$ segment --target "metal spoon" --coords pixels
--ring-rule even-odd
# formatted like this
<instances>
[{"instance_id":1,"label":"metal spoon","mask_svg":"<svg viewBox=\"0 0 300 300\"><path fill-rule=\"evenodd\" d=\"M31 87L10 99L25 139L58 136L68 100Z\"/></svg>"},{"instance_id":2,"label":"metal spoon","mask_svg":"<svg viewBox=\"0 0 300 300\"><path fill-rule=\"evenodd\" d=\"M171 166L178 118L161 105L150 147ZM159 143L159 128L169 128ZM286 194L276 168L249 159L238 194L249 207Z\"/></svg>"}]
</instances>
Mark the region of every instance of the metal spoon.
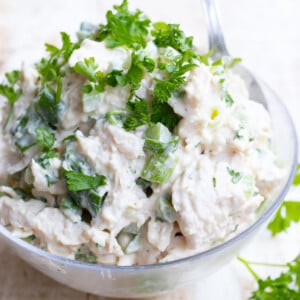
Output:
<instances>
[{"instance_id":1,"label":"metal spoon","mask_svg":"<svg viewBox=\"0 0 300 300\"><path fill-rule=\"evenodd\" d=\"M216 5L214 0L203 0L205 11L206 9L207 21L207 26L209 41L209 48L214 50L213 59L218 59L223 56L230 56L225 43L224 38L221 27L219 21ZM250 99L260 103L267 109L267 102L263 92L259 83L253 74L247 69L240 64L238 64L234 69L235 72L239 74L246 83L247 87L248 85Z\"/></svg>"}]
</instances>

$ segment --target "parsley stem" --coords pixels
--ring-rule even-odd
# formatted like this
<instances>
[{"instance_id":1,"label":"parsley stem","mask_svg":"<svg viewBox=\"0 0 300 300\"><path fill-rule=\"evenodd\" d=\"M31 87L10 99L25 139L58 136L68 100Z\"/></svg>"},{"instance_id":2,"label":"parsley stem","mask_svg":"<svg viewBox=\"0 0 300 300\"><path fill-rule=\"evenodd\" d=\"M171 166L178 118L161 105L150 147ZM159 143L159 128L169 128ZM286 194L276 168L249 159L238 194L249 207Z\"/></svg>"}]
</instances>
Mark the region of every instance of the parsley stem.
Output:
<instances>
[{"instance_id":1,"label":"parsley stem","mask_svg":"<svg viewBox=\"0 0 300 300\"><path fill-rule=\"evenodd\" d=\"M248 261L249 265L253 265L264 266L273 267L284 268L288 267L287 264L280 264L270 263L256 262Z\"/></svg>"},{"instance_id":2,"label":"parsley stem","mask_svg":"<svg viewBox=\"0 0 300 300\"><path fill-rule=\"evenodd\" d=\"M13 107L14 106L10 105L6 120L4 125L4 129L5 129L9 122L12 116L13 111Z\"/></svg>"},{"instance_id":3,"label":"parsley stem","mask_svg":"<svg viewBox=\"0 0 300 300\"><path fill-rule=\"evenodd\" d=\"M244 264L244 265L249 271L255 279L257 282L260 278L256 272L252 269L249 262L242 258L238 256L237 258L240 262Z\"/></svg>"}]
</instances>

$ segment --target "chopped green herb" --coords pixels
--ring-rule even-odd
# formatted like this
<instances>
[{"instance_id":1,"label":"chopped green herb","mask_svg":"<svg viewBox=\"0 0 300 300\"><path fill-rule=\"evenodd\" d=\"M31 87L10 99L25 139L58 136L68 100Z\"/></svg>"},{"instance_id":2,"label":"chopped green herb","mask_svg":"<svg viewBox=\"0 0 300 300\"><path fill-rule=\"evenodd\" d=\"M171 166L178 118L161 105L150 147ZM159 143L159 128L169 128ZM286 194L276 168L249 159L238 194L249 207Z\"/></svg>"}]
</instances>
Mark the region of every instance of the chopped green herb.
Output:
<instances>
[{"instance_id":1,"label":"chopped green herb","mask_svg":"<svg viewBox=\"0 0 300 300\"><path fill-rule=\"evenodd\" d=\"M32 243L36 238L36 236L35 235L31 235L25 238L22 238L22 240L28 242L28 243Z\"/></svg>"},{"instance_id":2,"label":"chopped green herb","mask_svg":"<svg viewBox=\"0 0 300 300\"><path fill-rule=\"evenodd\" d=\"M214 177L212 178L213 182L213 187L216 188L216 177Z\"/></svg>"},{"instance_id":3,"label":"chopped green herb","mask_svg":"<svg viewBox=\"0 0 300 300\"><path fill-rule=\"evenodd\" d=\"M79 74L83 75L89 79L90 81L95 82L97 78L96 73L98 66L95 61L95 58L93 57L89 58L85 58L84 61L77 62L74 67L74 71L78 73Z\"/></svg>"},{"instance_id":4,"label":"chopped green herb","mask_svg":"<svg viewBox=\"0 0 300 300\"><path fill-rule=\"evenodd\" d=\"M268 228L272 233L273 237L279 233L284 231L291 226L292 222L300 222L300 202L296 201L284 201L281 205L275 216L272 221L268 224Z\"/></svg>"},{"instance_id":5,"label":"chopped green herb","mask_svg":"<svg viewBox=\"0 0 300 300\"><path fill-rule=\"evenodd\" d=\"M164 196L159 198L157 202L156 219L162 222L166 222L173 223L176 219L176 212L172 204L172 201L171 196L167 195L169 196Z\"/></svg>"},{"instance_id":6,"label":"chopped green herb","mask_svg":"<svg viewBox=\"0 0 300 300\"><path fill-rule=\"evenodd\" d=\"M149 108L149 103L142 99L136 98L135 99L128 102L127 104L127 108L129 111L129 113L123 125L126 130L133 130L138 127L142 125L148 124L150 123Z\"/></svg>"},{"instance_id":7,"label":"chopped green herb","mask_svg":"<svg viewBox=\"0 0 300 300\"><path fill-rule=\"evenodd\" d=\"M227 170L229 174L232 178L231 180L233 184L235 184L239 182L242 178L242 174L241 173L229 168L228 166L227 169Z\"/></svg>"},{"instance_id":8,"label":"chopped green herb","mask_svg":"<svg viewBox=\"0 0 300 300\"><path fill-rule=\"evenodd\" d=\"M37 160L37 161L43 168L47 168L50 164L49 160L53 158L58 157L58 154L53 150L49 150L49 151L42 153L42 154Z\"/></svg>"},{"instance_id":9,"label":"chopped green herb","mask_svg":"<svg viewBox=\"0 0 300 300\"><path fill-rule=\"evenodd\" d=\"M97 259L96 255L93 254L90 250L83 247L81 249L80 247L75 255L75 258L76 260L88 263L95 264L97 263Z\"/></svg>"},{"instance_id":10,"label":"chopped green herb","mask_svg":"<svg viewBox=\"0 0 300 300\"><path fill-rule=\"evenodd\" d=\"M169 24L161 22L160 22L153 24L153 29L151 33L154 38L154 42L158 47L163 48L171 47L178 51L178 52L183 53L190 50L191 52L193 49L193 38L191 37L186 37L185 34L180 28L178 24Z\"/></svg>"},{"instance_id":11,"label":"chopped green herb","mask_svg":"<svg viewBox=\"0 0 300 300\"><path fill-rule=\"evenodd\" d=\"M20 77L20 71L16 70L13 71L9 73L5 73L5 76L7 80L8 84L2 83L4 84L0 84L0 95L4 96L7 100L9 104L9 109L4 126L5 127L6 127L12 115L13 109L16 102L20 97L22 94L22 90L17 84L18 81Z\"/></svg>"},{"instance_id":12,"label":"chopped green herb","mask_svg":"<svg viewBox=\"0 0 300 300\"><path fill-rule=\"evenodd\" d=\"M107 194L105 189L103 189L103 186L106 185L106 180L105 176L101 175L96 175L93 171L89 165L81 155L75 152L74 147L74 143L69 143L66 148L64 156L63 165L63 171L66 179L69 195L78 207L85 209L89 212L92 217L96 217L103 203Z\"/></svg>"},{"instance_id":13,"label":"chopped green herb","mask_svg":"<svg viewBox=\"0 0 300 300\"><path fill-rule=\"evenodd\" d=\"M42 151L45 152L49 151L53 146L55 141L55 135L51 132L48 130L44 128L37 128L35 129L36 135L36 140L37 144L41 147Z\"/></svg>"},{"instance_id":14,"label":"chopped green herb","mask_svg":"<svg viewBox=\"0 0 300 300\"><path fill-rule=\"evenodd\" d=\"M224 91L223 94L223 100L227 105L227 106L231 107L234 103L234 101L231 96L228 92L229 91Z\"/></svg>"},{"instance_id":15,"label":"chopped green herb","mask_svg":"<svg viewBox=\"0 0 300 300\"><path fill-rule=\"evenodd\" d=\"M175 113L172 107L167 103L161 103L156 102L152 103L152 109L151 122L153 123L157 123L159 122L166 126L172 133L174 129L177 125L181 119L181 117Z\"/></svg>"},{"instance_id":16,"label":"chopped green herb","mask_svg":"<svg viewBox=\"0 0 300 300\"><path fill-rule=\"evenodd\" d=\"M144 16L140 10L134 12L130 12L128 8L128 1L124 0L121 5L117 6L113 6L116 12L108 11L106 15L107 23L106 25L100 25L97 33L96 34L96 40L101 41L105 41L107 47L112 48L121 46L125 46L136 49L143 48L145 47L147 42L148 36L148 29L150 25L150 20L145 16Z\"/></svg>"},{"instance_id":17,"label":"chopped green herb","mask_svg":"<svg viewBox=\"0 0 300 300\"><path fill-rule=\"evenodd\" d=\"M84 190L97 189L99 186L106 185L106 180L105 176L101 175L90 176L76 171L69 171L65 170L64 173L66 177L68 187L69 191L74 192L82 191Z\"/></svg>"}]
</instances>

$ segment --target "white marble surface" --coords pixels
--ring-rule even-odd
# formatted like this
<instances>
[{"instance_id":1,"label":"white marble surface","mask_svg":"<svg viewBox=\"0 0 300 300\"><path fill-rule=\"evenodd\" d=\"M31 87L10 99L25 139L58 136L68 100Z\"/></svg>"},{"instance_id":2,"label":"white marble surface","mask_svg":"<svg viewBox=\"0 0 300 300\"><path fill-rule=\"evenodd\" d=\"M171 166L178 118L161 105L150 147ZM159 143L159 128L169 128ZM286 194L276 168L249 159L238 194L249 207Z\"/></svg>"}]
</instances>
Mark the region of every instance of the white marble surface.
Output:
<instances>
[{"instance_id":1,"label":"white marble surface","mask_svg":"<svg viewBox=\"0 0 300 300\"><path fill-rule=\"evenodd\" d=\"M219 6L228 48L233 55L243 58L245 64L275 89L285 102L289 109L295 122L299 136L300 130L299 106L300 90L300 77L298 73L300 69L300 0L218 0ZM13 67L19 67L22 61L32 61L43 53L43 42L57 42L59 31L75 32L81 20L100 21L105 9L110 7L113 1L103 0L70 1L50 0L46 1L30 0L0 0L0 73ZM67 299L65 300L102 299L72 290L57 283L40 274L9 252L5 246L0 243L0 300ZM245 300L255 286L255 282L239 263L234 261L204 282L199 283L192 287L155 299L224 300ZM150 15L158 19L165 19L171 22L179 22L191 33L198 36L197 43L206 48L206 40L200 0L173 1L169 0L131 0L132 5L137 4ZM300 250L300 225L295 225L285 234L272 238L265 228L241 255L247 258L259 261L281 262L292 259ZM300 199L298 191L294 190L289 196L292 199ZM258 272L264 277L270 270L261 267ZM275 274L279 270L272 270Z\"/></svg>"}]
</instances>

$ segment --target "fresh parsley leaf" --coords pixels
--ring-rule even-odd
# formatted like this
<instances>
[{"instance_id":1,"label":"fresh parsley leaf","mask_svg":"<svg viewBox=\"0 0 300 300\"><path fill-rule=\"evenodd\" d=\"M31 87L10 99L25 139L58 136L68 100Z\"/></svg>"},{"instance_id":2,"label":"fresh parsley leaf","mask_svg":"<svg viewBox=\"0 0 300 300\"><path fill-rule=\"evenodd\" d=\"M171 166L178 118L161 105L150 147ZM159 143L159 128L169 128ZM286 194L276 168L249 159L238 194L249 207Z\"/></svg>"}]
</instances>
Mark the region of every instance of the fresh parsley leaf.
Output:
<instances>
[{"instance_id":1,"label":"fresh parsley leaf","mask_svg":"<svg viewBox=\"0 0 300 300\"><path fill-rule=\"evenodd\" d=\"M227 170L229 174L232 178L231 180L233 184L234 184L238 183L241 179L242 178L242 174L241 173L229 168L228 166L227 169Z\"/></svg>"},{"instance_id":2,"label":"fresh parsley leaf","mask_svg":"<svg viewBox=\"0 0 300 300\"><path fill-rule=\"evenodd\" d=\"M297 186L300 185L300 164L298 164L296 173L293 181L293 185Z\"/></svg>"},{"instance_id":3,"label":"fresh parsley leaf","mask_svg":"<svg viewBox=\"0 0 300 300\"><path fill-rule=\"evenodd\" d=\"M180 28L178 24L169 24L161 22L160 22L153 24L153 29L151 33L154 38L154 42L158 47L163 48L171 47L178 51L178 52L183 53L189 50L193 50L193 38L191 37L186 37L185 34Z\"/></svg>"},{"instance_id":4,"label":"fresh parsley leaf","mask_svg":"<svg viewBox=\"0 0 300 300\"><path fill-rule=\"evenodd\" d=\"M281 205L272 221L268 224L268 228L271 232L273 236L277 235L279 233L284 231L291 226L292 222L300 222L300 202L294 201L284 201Z\"/></svg>"},{"instance_id":5,"label":"fresh parsley leaf","mask_svg":"<svg viewBox=\"0 0 300 300\"><path fill-rule=\"evenodd\" d=\"M127 108L129 112L123 125L124 129L129 130L133 130L138 127L142 125L148 124L150 123L150 119L149 104L145 100L137 98L135 98L135 99L128 102L127 104Z\"/></svg>"},{"instance_id":6,"label":"fresh parsley leaf","mask_svg":"<svg viewBox=\"0 0 300 300\"><path fill-rule=\"evenodd\" d=\"M107 194L106 190L102 187L106 184L106 177L101 175L96 175L90 166L85 160L84 157L75 151L75 146L74 142L69 142L67 146L64 154L62 167L64 174L66 178L69 195L74 202L79 207L87 210L92 217L96 217L97 216L105 198Z\"/></svg>"},{"instance_id":7,"label":"fresh parsley leaf","mask_svg":"<svg viewBox=\"0 0 300 300\"><path fill-rule=\"evenodd\" d=\"M76 63L73 69L75 72L84 76L90 81L88 84L84 85L82 89L83 93L88 94L95 93L100 93L104 91L105 83L105 79L103 74L99 69L98 71L99 66L96 64L94 56L89 58L86 58L82 61Z\"/></svg>"},{"instance_id":8,"label":"fresh parsley leaf","mask_svg":"<svg viewBox=\"0 0 300 300\"><path fill-rule=\"evenodd\" d=\"M37 143L41 148L43 152L46 152L50 150L54 144L55 140L55 135L51 132L48 130L44 128L37 128L35 129L36 135L36 141Z\"/></svg>"},{"instance_id":9,"label":"fresh parsley leaf","mask_svg":"<svg viewBox=\"0 0 300 300\"><path fill-rule=\"evenodd\" d=\"M172 60L169 55L167 62L161 62L160 69L165 71L165 79L155 79L156 83L157 82L153 92L155 97L154 101L163 103L166 102L183 87L186 81L185 74L197 65L191 61L195 58L193 52L187 52L182 55L175 56Z\"/></svg>"},{"instance_id":10,"label":"fresh parsley leaf","mask_svg":"<svg viewBox=\"0 0 300 300\"><path fill-rule=\"evenodd\" d=\"M92 176L84 174L80 172L75 171L71 171L65 170L64 173L66 178L67 184L69 191L74 192L82 191L85 190L96 189L100 186L106 185L106 177L102 175L98 175Z\"/></svg>"},{"instance_id":11,"label":"fresh parsley leaf","mask_svg":"<svg viewBox=\"0 0 300 300\"><path fill-rule=\"evenodd\" d=\"M6 127L12 115L13 109L16 102L20 97L22 94L22 90L17 84L18 79L19 81L20 75L20 71L16 70L13 70L13 71L9 73L5 73L5 76L7 80L8 84L2 83L4 84L0 84L0 95L4 96L7 100L9 104L9 109L4 126L5 127Z\"/></svg>"},{"instance_id":12,"label":"fresh parsley leaf","mask_svg":"<svg viewBox=\"0 0 300 300\"><path fill-rule=\"evenodd\" d=\"M83 75L89 79L90 81L95 82L97 78L96 73L97 68L98 70L98 65L96 64L94 56L89 58L84 58L84 61L77 62L74 67L74 71L78 73L79 74Z\"/></svg>"},{"instance_id":13,"label":"fresh parsley leaf","mask_svg":"<svg viewBox=\"0 0 300 300\"><path fill-rule=\"evenodd\" d=\"M106 25L100 25L97 33L96 34L96 40L101 41L105 41L107 47L112 48L122 46L126 46L135 49L144 48L146 45L148 37L148 33L150 24L150 20L145 16L144 16L140 10L134 12L130 12L128 8L128 1L124 0L121 5L117 6L113 6L116 12L108 11L106 15L107 23Z\"/></svg>"}]
</instances>

